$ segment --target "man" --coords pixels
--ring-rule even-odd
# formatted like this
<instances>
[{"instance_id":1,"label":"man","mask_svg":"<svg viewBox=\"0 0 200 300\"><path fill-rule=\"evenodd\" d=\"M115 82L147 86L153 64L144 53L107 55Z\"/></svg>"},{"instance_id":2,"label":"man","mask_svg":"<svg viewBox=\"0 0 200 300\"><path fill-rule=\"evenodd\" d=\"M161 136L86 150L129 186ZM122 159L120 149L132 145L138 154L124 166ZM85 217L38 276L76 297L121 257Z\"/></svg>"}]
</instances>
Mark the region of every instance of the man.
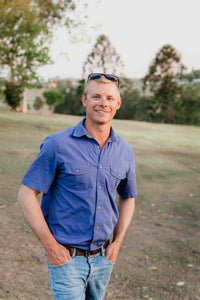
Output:
<instances>
[{"instance_id":1,"label":"man","mask_svg":"<svg viewBox=\"0 0 200 300\"><path fill-rule=\"evenodd\" d=\"M27 222L44 247L47 260L50 286L55 299L73 299L77 300L88 299L99 300L103 299L113 266L115 262L124 236L131 221L134 210L134 199L136 192L134 161L131 146L117 135L110 126L116 111L120 108L121 102L119 91L119 78L109 74L94 73L89 75L82 98L82 102L86 110L86 117L78 125L52 135L46 138L41 145L41 151L23 178L18 197L18 202ZM36 197L41 191L43 194L42 203L40 208ZM115 204L116 188L119 194L118 209ZM113 241L109 243L109 238L114 228Z\"/></svg>"}]
</instances>

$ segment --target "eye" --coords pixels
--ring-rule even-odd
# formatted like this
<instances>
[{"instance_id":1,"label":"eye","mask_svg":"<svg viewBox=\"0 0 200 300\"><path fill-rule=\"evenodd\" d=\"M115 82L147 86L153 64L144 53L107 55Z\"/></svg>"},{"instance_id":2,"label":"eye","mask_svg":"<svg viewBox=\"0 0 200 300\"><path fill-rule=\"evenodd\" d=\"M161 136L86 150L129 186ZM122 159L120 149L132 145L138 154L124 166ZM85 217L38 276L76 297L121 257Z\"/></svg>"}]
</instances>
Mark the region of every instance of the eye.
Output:
<instances>
[{"instance_id":1,"label":"eye","mask_svg":"<svg viewBox=\"0 0 200 300\"><path fill-rule=\"evenodd\" d=\"M98 95L93 95L92 98L95 99L99 99L101 97Z\"/></svg>"},{"instance_id":2,"label":"eye","mask_svg":"<svg viewBox=\"0 0 200 300\"><path fill-rule=\"evenodd\" d=\"M108 98L107 96L107 101L114 101L115 99L113 97L109 96Z\"/></svg>"}]
</instances>

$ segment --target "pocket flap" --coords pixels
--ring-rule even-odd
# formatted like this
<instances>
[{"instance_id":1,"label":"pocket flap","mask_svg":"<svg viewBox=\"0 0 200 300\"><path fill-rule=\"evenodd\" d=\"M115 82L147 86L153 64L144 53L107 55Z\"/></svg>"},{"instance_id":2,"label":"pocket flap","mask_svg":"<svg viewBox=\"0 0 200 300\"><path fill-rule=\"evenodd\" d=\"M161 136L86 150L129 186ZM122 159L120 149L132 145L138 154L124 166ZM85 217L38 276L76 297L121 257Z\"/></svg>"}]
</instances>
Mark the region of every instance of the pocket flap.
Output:
<instances>
[{"instance_id":1,"label":"pocket flap","mask_svg":"<svg viewBox=\"0 0 200 300\"><path fill-rule=\"evenodd\" d=\"M118 179L124 179L125 177L125 172L123 171L121 171L112 167L110 167L111 175Z\"/></svg>"},{"instance_id":2,"label":"pocket flap","mask_svg":"<svg viewBox=\"0 0 200 300\"><path fill-rule=\"evenodd\" d=\"M88 165L76 162L73 163L69 162L70 163L65 163L65 171L70 174L77 175L88 173L89 170Z\"/></svg>"}]
</instances>

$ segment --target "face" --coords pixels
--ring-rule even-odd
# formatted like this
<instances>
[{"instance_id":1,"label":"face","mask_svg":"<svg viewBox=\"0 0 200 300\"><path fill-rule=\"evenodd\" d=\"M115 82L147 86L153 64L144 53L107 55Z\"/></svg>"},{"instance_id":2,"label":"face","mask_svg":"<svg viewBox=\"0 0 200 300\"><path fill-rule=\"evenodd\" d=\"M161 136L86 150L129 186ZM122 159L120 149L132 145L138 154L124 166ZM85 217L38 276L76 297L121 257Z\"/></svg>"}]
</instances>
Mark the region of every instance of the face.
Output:
<instances>
[{"instance_id":1,"label":"face","mask_svg":"<svg viewBox=\"0 0 200 300\"><path fill-rule=\"evenodd\" d=\"M120 107L121 103L121 100L117 86L113 83L112 82L106 83L98 83L94 81L96 80L91 80L88 85L86 95L82 95L82 100L83 104L86 109L86 117L88 121L92 124L100 124L98 125L107 124L111 124L113 118L116 112Z\"/></svg>"}]
</instances>

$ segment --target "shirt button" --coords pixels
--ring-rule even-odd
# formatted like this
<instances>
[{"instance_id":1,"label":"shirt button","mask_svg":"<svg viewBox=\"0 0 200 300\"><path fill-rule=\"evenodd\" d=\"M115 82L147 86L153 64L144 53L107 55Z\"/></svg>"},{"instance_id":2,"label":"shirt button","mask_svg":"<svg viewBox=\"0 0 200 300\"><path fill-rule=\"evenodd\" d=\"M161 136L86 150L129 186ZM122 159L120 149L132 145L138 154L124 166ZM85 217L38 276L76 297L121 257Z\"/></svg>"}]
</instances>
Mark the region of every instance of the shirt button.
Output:
<instances>
[{"instance_id":1,"label":"shirt button","mask_svg":"<svg viewBox=\"0 0 200 300\"><path fill-rule=\"evenodd\" d=\"M92 247L95 245L91 244L91 248Z\"/></svg>"},{"instance_id":2,"label":"shirt button","mask_svg":"<svg viewBox=\"0 0 200 300\"><path fill-rule=\"evenodd\" d=\"M79 170L77 168L76 172L79 173Z\"/></svg>"},{"instance_id":3,"label":"shirt button","mask_svg":"<svg viewBox=\"0 0 200 300\"><path fill-rule=\"evenodd\" d=\"M97 149L99 149L99 146L96 146Z\"/></svg>"},{"instance_id":4,"label":"shirt button","mask_svg":"<svg viewBox=\"0 0 200 300\"><path fill-rule=\"evenodd\" d=\"M97 231L99 228L99 226L96 226Z\"/></svg>"},{"instance_id":5,"label":"shirt button","mask_svg":"<svg viewBox=\"0 0 200 300\"><path fill-rule=\"evenodd\" d=\"M118 177L120 178L121 176L119 173Z\"/></svg>"},{"instance_id":6,"label":"shirt button","mask_svg":"<svg viewBox=\"0 0 200 300\"><path fill-rule=\"evenodd\" d=\"M99 184L99 189L101 189L101 186Z\"/></svg>"},{"instance_id":7,"label":"shirt button","mask_svg":"<svg viewBox=\"0 0 200 300\"><path fill-rule=\"evenodd\" d=\"M102 207L98 206L98 210L102 209L100 208Z\"/></svg>"},{"instance_id":8,"label":"shirt button","mask_svg":"<svg viewBox=\"0 0 200 300\"><path fill-rule=\"evenodd\" d=\"M100 165L100 169L102 169L102 165Z\"/></svg>"}]
</instances>

